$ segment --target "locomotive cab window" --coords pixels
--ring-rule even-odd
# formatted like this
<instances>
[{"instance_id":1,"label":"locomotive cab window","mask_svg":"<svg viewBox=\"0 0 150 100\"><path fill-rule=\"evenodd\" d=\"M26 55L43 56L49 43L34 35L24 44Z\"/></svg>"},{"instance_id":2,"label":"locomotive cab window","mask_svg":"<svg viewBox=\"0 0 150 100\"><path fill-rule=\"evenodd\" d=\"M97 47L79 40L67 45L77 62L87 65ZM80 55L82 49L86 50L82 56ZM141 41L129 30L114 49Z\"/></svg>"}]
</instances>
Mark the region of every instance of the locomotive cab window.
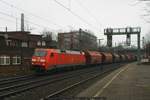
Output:
<instances>
[{"instance_id":1,"label":"locomotive cab window","mask_svg":"<svg viewBox=\"0 0 150 100\"><path fill-rule=\"evenodd\" d=\"M34 56L40 56L38 57L46 56L47 55L47 51L41 50L37 50L39 51L35 51Z\"/></svg>"}]
</instances>

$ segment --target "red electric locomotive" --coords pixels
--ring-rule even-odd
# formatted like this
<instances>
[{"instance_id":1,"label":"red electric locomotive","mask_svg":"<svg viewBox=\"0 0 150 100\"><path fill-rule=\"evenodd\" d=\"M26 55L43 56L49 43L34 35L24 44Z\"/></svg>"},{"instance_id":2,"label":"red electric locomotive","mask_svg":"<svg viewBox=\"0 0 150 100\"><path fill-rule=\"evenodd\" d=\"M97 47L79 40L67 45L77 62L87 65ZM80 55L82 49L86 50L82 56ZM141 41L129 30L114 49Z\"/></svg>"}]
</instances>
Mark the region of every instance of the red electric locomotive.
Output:
<instances>
[{"instance_id":1,"label":"red electric locomotive","mask_svg":"<svg viewBox=\"0 0 150 100\"><path fill-rule=\"evenodd\" d=\"M72 51L67 50L51 49L35 49L34 56L33 54L32 60L32 64L33 68L34 68L41 71L45 71L50 70L56 68L71 66L80 65L85 65L85 59L84 52Z\"/></svg>"}]
</instances>

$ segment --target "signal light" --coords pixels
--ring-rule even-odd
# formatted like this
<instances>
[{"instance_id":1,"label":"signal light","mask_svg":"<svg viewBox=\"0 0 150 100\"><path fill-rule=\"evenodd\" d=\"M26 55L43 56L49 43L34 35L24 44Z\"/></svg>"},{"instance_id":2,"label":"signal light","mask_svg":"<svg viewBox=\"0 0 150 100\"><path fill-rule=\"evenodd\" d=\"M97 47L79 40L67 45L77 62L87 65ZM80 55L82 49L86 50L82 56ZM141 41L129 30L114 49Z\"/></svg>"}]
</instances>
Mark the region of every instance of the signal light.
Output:
<instances>
[{"instance_id":1,"label":"signal light","mask_svg":"<svg viewBox=\"0 0 150 100\"><path fill-rule=\"evenodd\" d=\"M46 60L44 59L40 59L40 62L46 62Z\"/></svg>"}]
</instances>

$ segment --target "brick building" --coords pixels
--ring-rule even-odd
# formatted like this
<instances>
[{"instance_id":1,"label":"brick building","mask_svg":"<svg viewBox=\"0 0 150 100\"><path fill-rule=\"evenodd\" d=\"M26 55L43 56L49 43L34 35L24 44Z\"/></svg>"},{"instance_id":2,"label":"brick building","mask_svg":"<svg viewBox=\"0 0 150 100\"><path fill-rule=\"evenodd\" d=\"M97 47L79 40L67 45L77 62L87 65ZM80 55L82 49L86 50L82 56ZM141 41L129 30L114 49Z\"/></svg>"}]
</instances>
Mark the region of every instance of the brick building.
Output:
<instances>
[{"instance_id":1,"label":"brick building","mask_svg":"<svg viewBox=\"0 0 150 100\"><path fill-rule=\"evenodd\" d=\"M91 32L84 31L80 29L78 30L80 31L75 31L62 33L58 33L58 47L62 49L77 50L81 50L85 49L92 50L96 50L97 48L97 37L90 33Z\"/></svg>"},{"instance_id":2,"label":"brick building","mask_svg":"<svg viewBox=\"0 0 150 100\"><path fill-rule=\"evenodd\" d=\"M34 49L35 48L39 47L39 48L56 47L56 41L52 41L52 39L48 37L42 37L42 35L40 35L30 34L30 32L16 31L12 31L8 32L0 32L0 71L4 70L6 68L11 69L15 68L14 69L21 66L21 68L29 69L31 65L31 59ZM13 68L11 67L14 66Z\"/></svg>"}]
</instances>

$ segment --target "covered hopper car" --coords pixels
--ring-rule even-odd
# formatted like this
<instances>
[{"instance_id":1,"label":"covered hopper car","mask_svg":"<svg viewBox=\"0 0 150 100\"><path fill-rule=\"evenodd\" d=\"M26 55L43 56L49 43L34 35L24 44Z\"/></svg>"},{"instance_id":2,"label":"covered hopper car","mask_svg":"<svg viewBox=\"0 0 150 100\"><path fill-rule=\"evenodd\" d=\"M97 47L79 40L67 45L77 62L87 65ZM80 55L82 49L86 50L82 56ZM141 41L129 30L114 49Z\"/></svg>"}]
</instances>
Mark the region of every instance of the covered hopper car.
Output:
<instances>
[{"instance_id":1,"label":"covered hopper car","mask_svg":"<svg viewBox=\"0 0 150 100\"><path fill-rule=\"evenodd\" d=\"M90 51L86 50L84 51L86 60L86 64L92 65L101 64L102 62L102 56L99 52L95 51Z\"/></svg>"},{"instance_id":2,"label":"covered hopper car","mask_svg":"<svg viewBox=\"0 0 150 100\"><path fill-rule=\"evenodd\" d=\"M113 57L111 53L107 53L101 52L102 56L102 63L104 64L108 63L112 63L113 61Z\"/></svg>"}]
</instances>

